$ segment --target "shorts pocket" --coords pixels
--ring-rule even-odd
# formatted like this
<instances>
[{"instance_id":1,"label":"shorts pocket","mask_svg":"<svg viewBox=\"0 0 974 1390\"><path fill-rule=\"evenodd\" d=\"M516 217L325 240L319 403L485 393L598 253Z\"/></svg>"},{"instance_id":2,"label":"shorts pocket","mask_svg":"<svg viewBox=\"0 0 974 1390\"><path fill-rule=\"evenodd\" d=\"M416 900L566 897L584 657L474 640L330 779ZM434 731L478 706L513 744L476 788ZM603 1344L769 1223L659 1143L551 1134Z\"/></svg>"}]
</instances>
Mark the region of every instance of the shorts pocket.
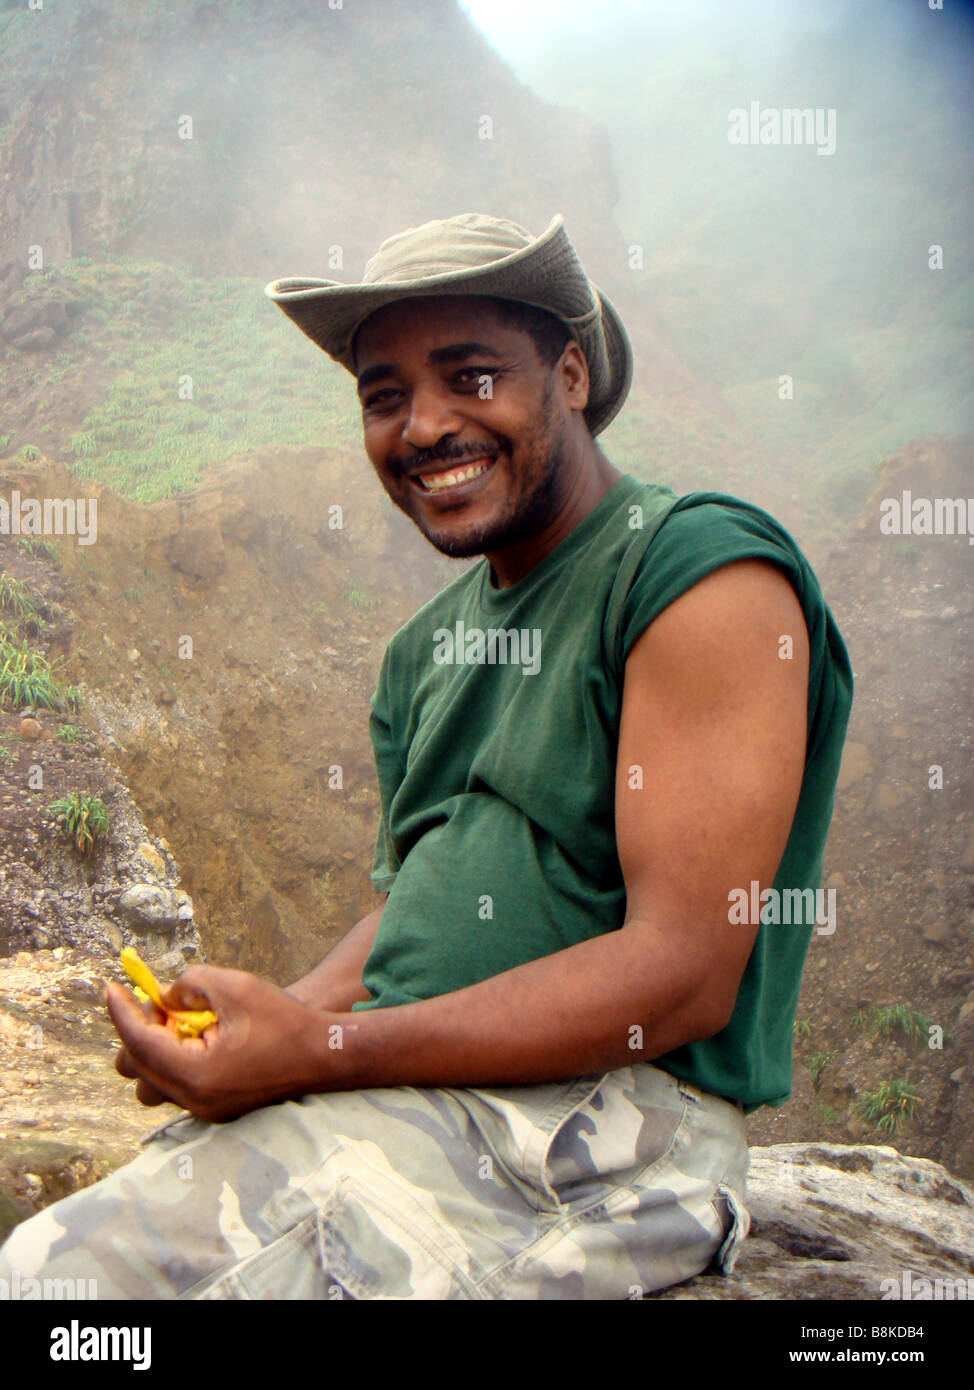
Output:
<instances>
[{"instance_id":1,"label":"shorts pocket","mask_svg":"<svg viewBox=\"0 0 974 1390\"><path fill-rule=\"evenodd\" d=\"M205 1301L252 1300L320 1300L346 1297L345 1291L331 1280L321 1262L317 1212L314 1213L269 1245L226 1272L187 1292L182 1298Z\"/></svg>"},{"instance_id":2,"label":"shorts pocket","mask_svg":"<svg viewBox=\"0 0 974 1390\"><path fill-rule=\"evenodd\" d=\"M740 1249L750 1230L750 1216L743 1202L741 1195L728 1185L721 1184L712 1203L725 1232L725 1237L713 1260L713 1264L725 1275L731 1274L740 1253Z\"/></svg>"},{"instance_id":3,"label":"shorts pocket","mask_svg":"<svg viewBox=\"0 0 974 1390\"><path fill-rule=\"evenodd\" d=\"M688 1100L683 1088L665 1073L647 1074L646 1069L626 1068L605 1074L587 1094L582 1095L550 1136L545 1153L545 1178L560 1207L574 1209L614 1198L620 1192L653 1185L653 1173L666 1163L685 1134Z\"/></svg>"},{"instance_id":4,"label":"shorts pocket","mask_svg":"<svg viewBox=\"0 0 974 1390\"><path fill-rule=\"evenodd\" d=\"M398 1188L382 1191L357 1176L343 1178L318 1215L318 1233L321 1264L327 1275L354 1299L441 1300L479 1298L474 1283L465 1273L466 1253L457 1235L447 1230L406 1191Z\"/></svg>"},{"instance_id":5,"label":"shorts pocket","mask_svg":"<svg viewBox=\"0 0 974 1390\"><path fill-rule=\"evenodd\" d=\"M262 1300L449 1300L481 1297L455 1257L463 1251L456 1239L403 1189L383 1190L381 1176L375 1189L357 1175L340 1177L323 1205L274 1242L203 1285L197 1286L184 1297L209 1300L245 1299Z\"/></svg>"},{"instance_id":6,"label":"shorts pocket","mask_svg":"<svg viewBox=\"0 0 974 1390\"><path fill-rule=\"evenodd\" d=\"M588 1108L597 1097L611 1074L606 1073L596 1077L582 1078L565 1090L547 1112L536 1121L525 1145L523 1155L523 1173L538 1200L534 1203L539 1211L561 1212L568 1201L577 1199L580 1194L574 1190L591 1176L591 1158L586 1159L582 1131L592 1128Z\"/></svg>"}]
</instances>

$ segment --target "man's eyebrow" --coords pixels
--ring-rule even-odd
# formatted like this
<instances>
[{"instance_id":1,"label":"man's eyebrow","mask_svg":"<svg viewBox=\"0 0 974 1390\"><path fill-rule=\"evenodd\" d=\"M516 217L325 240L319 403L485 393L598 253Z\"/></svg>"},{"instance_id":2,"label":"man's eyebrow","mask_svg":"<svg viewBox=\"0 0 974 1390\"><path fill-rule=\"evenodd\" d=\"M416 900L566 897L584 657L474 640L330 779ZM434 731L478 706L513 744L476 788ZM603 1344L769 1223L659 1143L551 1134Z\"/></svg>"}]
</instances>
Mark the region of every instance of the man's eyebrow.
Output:
<instances>
[{"instance_id":1,"label":"man's eyebrow","mask_svg":"<svg viewBox=\"0 0 974 1390\"><path fill-rule=\"evenodd\" d=\"M488 344L475 341L468 341L451 345L431 351L428 359L431 364L447 363L462 360L468 357L488 355L497 358L502 356L500 351Z\"/></svg>"},{"instance_id":2,"label":"man's eyebrow","mask_svg":"<svg viewBox=\"0 0 974 1390\"><path fill-rule=\"evenodd\" d=\"M488 356L499 359L503 355L496 347L477 341L467 341L435 349L429 353L428 362L433 365L461 361L473 356ZM365 369L357 378L357 386L360 393L375 381L395 374L396 368L392 363L379 363Z\"/></svg>"},{"instance_id":3,"label":"man's eyebrow","mask_svg":"<svg viewBox=\"0 0 974 1390\"><path fill-rule=\"evenodd\" d=\"M357 378L357 386L360 393L375 381L393 374L395 370L393 364L381 363L365 369Z\"/></svg>"}]
</instances>

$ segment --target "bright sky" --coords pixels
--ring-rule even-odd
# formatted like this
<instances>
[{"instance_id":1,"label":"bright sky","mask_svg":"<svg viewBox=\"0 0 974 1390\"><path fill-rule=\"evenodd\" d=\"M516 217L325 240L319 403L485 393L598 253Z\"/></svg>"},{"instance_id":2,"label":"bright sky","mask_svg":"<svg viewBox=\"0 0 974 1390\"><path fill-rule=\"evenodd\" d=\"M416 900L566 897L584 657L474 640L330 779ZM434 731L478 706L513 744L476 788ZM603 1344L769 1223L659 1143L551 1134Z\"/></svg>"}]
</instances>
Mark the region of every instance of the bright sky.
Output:
<instances>
[{"instance_id":1,"label":"bright sky","mask_svg":"<svg viewBox=\"0 0 974 1390\"><path fill-rule=\"evenodd\" d=\"M733 7L721 0L602 0L459 0L461 7L466 10L497 51L510 60L532 57L551 33L610 25L624 16L644 15L654 28L686 32L740 32L754 25L767 38L768 30L827 27L837 13L849 8L850 0L735 0Z\"/></svg>"},{"instance_id":2,"label":"bright sky","mask_svg":"<svg viewBox=\"0 0 974 1390\"><path fill-rule=\"evenodd\" d=\"M461 7L466 10L494 47L506 57L526 56L541 46L551 32L570 30L586 25L610 23L622 15L673 9L672 5L660 4L655 0L600 0L595 8L591 0L459 0ZM677 8L686 16L700 7L699 0L685 0Z\"/></svg>"}]
</instances>

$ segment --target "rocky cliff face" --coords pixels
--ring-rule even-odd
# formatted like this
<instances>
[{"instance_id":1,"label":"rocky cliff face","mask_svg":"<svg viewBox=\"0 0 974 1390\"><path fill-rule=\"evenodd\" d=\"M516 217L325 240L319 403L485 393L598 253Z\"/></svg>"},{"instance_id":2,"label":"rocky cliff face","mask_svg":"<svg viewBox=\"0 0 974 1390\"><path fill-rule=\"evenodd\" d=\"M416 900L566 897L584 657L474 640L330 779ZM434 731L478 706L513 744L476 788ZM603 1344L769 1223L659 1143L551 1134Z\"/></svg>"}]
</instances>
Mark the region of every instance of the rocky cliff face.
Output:
<instances>
[{"instance_id":1,"label":"rocky cliff face","mask_svg":"<svg viewBox=\"0 0 974 1390\"><path fill-rule=\"evenodd\" d=\"M71 683L60 679L62 661L76 639L70 580L46 544L36 546L30 538L0 535L0 956L23 948L82 947L103 950L135 945L147 958L173 952L180 961L201 956L191 896L184 890L168 841L150 832L121 774L110 736L94 727Z\"/></svg>"},{"instance_id":2,"label":"rocky cliff face","mask_svg":"<svg viewBox=\"0 0 974 1390\"><path fill-rule=\"evenodd\" d=\"M6 189L0 212L0 262L22 259L26 246L40 244L50 265L80 254L120 253L174 262L215 275L326 274L327 268L360 267L379 241L401 227L464 210L493 211L542 230L554 211L563 211L583 253L603 252L617 190L607 139L602 129L569 109L549 106L519 83L452 0L378 0L336 8L310 0L278 7L252 1L227 5L186 0L133 7L122 0L47 1L43 9L6 17L1 122Z\"/></svg>"}]
</instances>

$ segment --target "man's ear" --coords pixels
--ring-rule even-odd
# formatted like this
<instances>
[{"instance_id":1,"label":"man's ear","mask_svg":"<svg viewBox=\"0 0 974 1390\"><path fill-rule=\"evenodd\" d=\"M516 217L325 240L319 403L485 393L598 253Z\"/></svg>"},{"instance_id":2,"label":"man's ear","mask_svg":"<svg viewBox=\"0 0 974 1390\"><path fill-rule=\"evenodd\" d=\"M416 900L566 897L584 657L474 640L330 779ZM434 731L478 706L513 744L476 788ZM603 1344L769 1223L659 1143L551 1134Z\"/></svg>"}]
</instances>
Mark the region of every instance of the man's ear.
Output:
<instances>
[{"instance_id":1,"label":"man's ear","mask_svg":"<svg viewBox=\"0 0 974 1390\"><path fill-rule=\"evenodd\" d=\"M555 378L561 382L571 409L581 411L587 406L590 392L590 374L587 360L579 344L572 339L566 346L554 370Z\"/></svg>"}]
</instances>

